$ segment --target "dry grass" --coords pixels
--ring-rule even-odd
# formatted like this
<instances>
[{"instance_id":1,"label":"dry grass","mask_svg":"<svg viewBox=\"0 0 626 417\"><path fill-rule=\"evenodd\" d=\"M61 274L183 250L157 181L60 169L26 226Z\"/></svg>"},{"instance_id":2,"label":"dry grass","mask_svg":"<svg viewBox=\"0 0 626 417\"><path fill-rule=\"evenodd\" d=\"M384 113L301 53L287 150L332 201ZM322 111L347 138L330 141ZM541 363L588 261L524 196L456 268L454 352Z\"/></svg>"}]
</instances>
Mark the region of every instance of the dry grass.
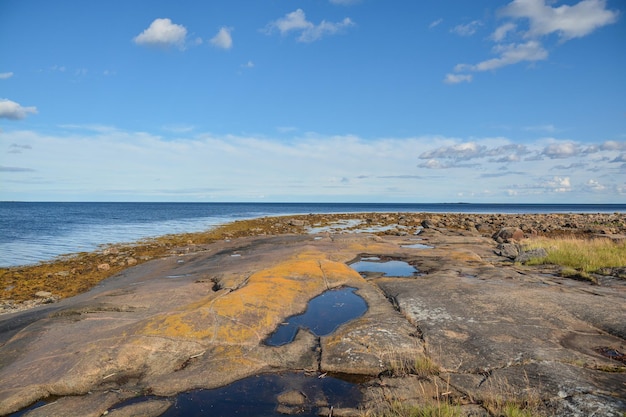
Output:
<instances>
[{"instance_id":1,"label":"dry grass","mask_svg":"<svg viewBox=\"0 0 626 417\"><path fill-rule=\"evenodd\" d=\"M543 248L547 251L548 257L529 261L528 265L553 264L563 266L565 275L581 275L599 272L605 268L613 268L626 266L626 241L615 242L610 239L551 238L537 238L523 242L526 249Z\"/></svg>"},{"instance_id":2,"label":"dry grass","mask_svg":"<svg viewBox=\"0 0 626 417\"><path fill-rule=\"evenodd\" d=\"M416 354L415 356L411 357L396 355L398 356L392 356L389 361L389 370L392 375L397 376L415 375L421 378L426 378L439 374L439 366L433 362L430 358L422 354Z\"/></svg>"},{"instance_id":3,"label":"dry grass","mask_svg":"<svg viewBox=\"0 0 626 417\"><path fill-rule=\"evenodd\" d=\"M367 414L368 417L460 417L463 415L459 406L448 404L450 403L442 402L436 404L418 405L408 405L400 401L393 401L386 410L373 414Z\"/></svg>"},{"instance_id":4,"label":"dry grass","mask_svg":"<svg viewBox=\"0 0 626 417\"><path fill-rule=\"evenodd\" d=\"M543 405L540 394L541 389L531 386L527 375L525 375L526 385L524 388L516 388L505 379L495 378L490 378L487 383L487 390L481 399L482 406L495 416L512 417L535 417L546 416L541 412Z\"/></svg>"}]
</instances>

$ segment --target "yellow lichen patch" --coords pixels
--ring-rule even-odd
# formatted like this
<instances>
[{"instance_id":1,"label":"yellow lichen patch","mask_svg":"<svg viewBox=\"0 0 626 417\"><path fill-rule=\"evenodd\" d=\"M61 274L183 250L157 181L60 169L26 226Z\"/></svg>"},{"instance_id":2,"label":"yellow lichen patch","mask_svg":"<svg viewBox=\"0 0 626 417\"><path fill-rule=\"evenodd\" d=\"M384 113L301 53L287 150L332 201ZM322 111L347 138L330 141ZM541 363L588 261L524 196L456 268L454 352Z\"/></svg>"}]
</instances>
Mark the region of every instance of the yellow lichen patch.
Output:
<instances>
[{"instance_id":1,"label":"yellow lichen patch","mask_svg":"<svg viewBox=\"0 0 626 417\"><path fill-rule=\"evenodd\" d=\"M363 277L353 269L344 263L330 261L328 260L322 260L320 263L320 267L324 274L328 283L333 286L353 284L357 284L364 281Z\"/></svg>"},{"instance_id":2,"label":"yellow lichen patch","mask_svg":"<svg viewBox=\"0 0 626 417\"><path fill-rule=\"evenodd\" d=\"M320 251L306 251L274 266L255 273L249 277L246 285L239 289L217 297L213 296L188 305L181 311L157 317L145 325L142 334L191 339L201 339L211 342L223 344L256 344L273 331L284 318L304 310L309 299L319 294L328 288L363 279L354 271L344 264L328 261Z\"/></svg>"},{"instance_id":3,"label":"yellow lichen patch","mask_svg":"<svg viewBox=\"0 0 626 417\"><path fill-rule=\"evenodd\" d=\"M476 253L469 250L455 250L447 252L447 256L455 260L471 262L485 263L481 257Z\"/></svg>"}]
</instances>

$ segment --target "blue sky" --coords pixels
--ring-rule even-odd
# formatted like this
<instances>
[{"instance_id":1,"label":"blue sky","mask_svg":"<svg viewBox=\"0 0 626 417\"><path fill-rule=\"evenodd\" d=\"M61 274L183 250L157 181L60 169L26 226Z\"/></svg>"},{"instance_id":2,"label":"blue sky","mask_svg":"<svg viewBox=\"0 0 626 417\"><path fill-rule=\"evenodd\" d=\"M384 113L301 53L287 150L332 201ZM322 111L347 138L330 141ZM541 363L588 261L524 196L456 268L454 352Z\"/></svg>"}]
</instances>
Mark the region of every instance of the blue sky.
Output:
<instances>
[{"instance_id":1,"label":"blue sky","mask_svg":"<svg viewBox=\"0 0 626 417\"><path fill-rule=\"evenodd\" d=\"M334 0L90 1L0 0L0 200L57 201L222 201L617 203L626 203L626 4L619 0L423 0Z\"/></svg>"}]
</instances>

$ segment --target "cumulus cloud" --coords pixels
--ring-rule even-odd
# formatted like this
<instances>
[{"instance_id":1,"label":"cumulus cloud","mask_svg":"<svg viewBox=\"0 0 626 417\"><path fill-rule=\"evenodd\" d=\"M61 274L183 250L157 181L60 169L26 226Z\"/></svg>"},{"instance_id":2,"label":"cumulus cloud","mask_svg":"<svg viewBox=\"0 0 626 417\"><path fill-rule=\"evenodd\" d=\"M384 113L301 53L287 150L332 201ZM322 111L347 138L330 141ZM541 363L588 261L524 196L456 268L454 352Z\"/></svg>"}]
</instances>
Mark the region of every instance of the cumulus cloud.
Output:
<instances>
[{"instance_id":1,"label":"cumulus cloud","mask_svg":"<svg viewBox=\"0 0 626 417\"><path fill-rule=\"evenodd\" d=\"M607 9L606 0L582 0L572 5L551 6L555 2L551 0L513 0L499 11L499 16L510 20L499 25L489 37L495 44L492 48L492 53L497 57L481 61L475 64L456 64L454 72L477 72L494 70L507 66L527 62L532 63L548 59L549 54L543 45L544 40L548 35L557 34L561 43L572 39L586 36L602 27L616 22L620 12ZM469 24L456 26L453 30L456 34L472 35L479 25L474 21ZM448 83L448 76L443 80Z\"/></svg>"},{"instance_id":2,"label":"cumulus cloud","mask_svg":"<svg viewBox=\"0 0 626 417\"><path fill-rule=\"evenodd\" d=\"M15 74L12 72L3 72L5 73L0 73L0 79L6 79L10 78Z\"/></svg>"},{"instance_id":3,"label":"cumulus cloud","mask_svg":"<svg viewBox=\"0 0 626 417\"><path fill-rule=\"evenodd\" d=\"M440 147L431 151L422 153L419 157L421 159L427 159L438 158L460 160L467 160L478 157L483 156L483 152L486 150L486 146L478 144L474 142L465 142L467 143L456 144L456 145Z\"/></svg>"},{"instance_id":4,"label":"cumulus cloud","mask_svg":"<svg viewBox=\"0 0 626 417\"><path fill-rule=\"evenodd\" d=\"M37 108L33 106L28 107L24 107L17 103L13 101L6 99L0 99L0 118L4 118L12 120L20 120L25 118L29 114L37 114Z\"/></svg>"},{"instance_id":5,"label":"cumulus cloud","mask_svg":"<svg viewBox=\"0 0 626 417\"><path fill-rule=\"evenodd\" d=\"M607 188L606 187L596 180L592 179L589 179L586 184L585 182L584 188L585 188L590 191L603 191Z\"/></svg>"},{"instance_id":6,"label":"cumulus cloud","mask_svg":"<svg viewBox=\"0 0 626 417\"><path fill-rule=\"evenodd\" d=\"M599 28L617 22L618 11L606 10L606 0L583 0L573 5L562 5L554 8L547 4L545 0L515 0L501 10L502 15L517 19L526 19L529 23L529 29L524 36L528 38L533 38L555 33L563 40L567 40L585 36Z\"/></svg>"},{"instance_id":7,"label":"cumulus cloud","mask_svg":"<svg viewBox=\"0 0 626 417\"><path fill-rule=\"evenodd\" d=\"M209 41L212 45L218 48L224 49L228 49L232 48L233 42L231 34L233 28L222 27L214 37Z\"/></svg>"},{"instance_id":8,"label":"cumulus cloud","mask_svg":"<svg viewBox=\"0 0 626 417\"><path fill-rule=\"evenodd\" d=\"M165 47L170 47L174 46L184 50L185 41L187 34L187 30L183 25L175 24L168 18L157 18L152 22L148 28L134 38L133 41L138 45Z\"/></svg>"},{"instance_id":9,"label":"cumulus cloud","mask_svg":"<svg viewBox=\"0 0 626 417\"><path fill-rule=\"evenodd\" d=\"M551 159L560 159L573 157L579 155L581 152L581 146L572 142L565 142L563 143L557 143L551 144L545 147L541 154Z\"/></svg>"},{"instance_id":10,"label":"cumulus cloud","mask_svg":"<svg viewBox=\"0 0 626 417\"><path fill-rule=\"evenodd\" d=\"M299 34L297 40L300 42L312 42L320 39L325 36L337 34L345 29L355 25L351 18L346 18L339 22L328 22L324 20L317 25L307 20L303 9L297 9L296 11L286 14L285 17L277 19L266 26L265 31L268 34L278 30L282 36L294 32Z\"/></svg>"},{"instance_id":11,"label":"cumulus cloud","mask_svg":"<svg viewBox=\"0 0 626 417\"><path fill-rule=\"evenodd\" d=\"M554 177L551 179L549 179L540 184L541 187L546 188L558 193L571 191L572 187L571 188L570 177Z\"/></svg>"},{"instance_id":12,"label":"cumulus cloud","mask_svg":"<svg viewBox=\"0 0 626 417\"><path fill-rule=\"evenodd\" d=\"M470 36L476 33L479 27L482 26L482 22L477 20L472 21L466 24L462 24L458 25L451 29L451 32L455 33L460 36Z\"/></svg>"},{"instance_id":13,"label":"cumulus cloud","mask_svg":"<svg viewBox=\"0 0 626 417\"><path fill-rule=\"evenodd\" d=\"M626 142L610 141L606 141L599 147L603 150L626 150Z\"/></svg>"}]
</instances>

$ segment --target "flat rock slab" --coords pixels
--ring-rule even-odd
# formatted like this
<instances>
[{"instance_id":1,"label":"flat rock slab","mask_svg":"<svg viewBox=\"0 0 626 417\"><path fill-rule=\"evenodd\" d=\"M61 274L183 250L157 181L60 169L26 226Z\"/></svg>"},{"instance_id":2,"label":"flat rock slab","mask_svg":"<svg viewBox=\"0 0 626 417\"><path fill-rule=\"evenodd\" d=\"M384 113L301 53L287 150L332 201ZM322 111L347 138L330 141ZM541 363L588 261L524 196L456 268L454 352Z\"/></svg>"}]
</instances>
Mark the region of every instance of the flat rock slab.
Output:
<instances>
[{"instance_id":1,"label":"flat rock slab","mask_svg":"<svg viewBox=\"0 0 626 417\"><path fill-rule=\"evenodd\" d=\"M625 411L626 381L623 364L602 354L601 347L624 353L626 282L615 279L601 286L558 278L513 265L495 254L496 242L473 233L450 232L444 229L426 229L419 238L434 249L414 249L402 247L416 242L409 237L356 234L292 235L242 238L214 243L201 252L155 260L127 270L82 295L0 318L0 415L10 414L49 396L58 400L27 415L67 415L100 416L122 401L147 393L164 398L195 389L220 387L249 376L269 372L297 371L368 376L375 379L361 386L367 407L376 408L382 398L403 398L419 402L445 390L473 414L499 392L515 398L533 397L554 415L620 415ZM274 348L262 343L287 317L304 312L309 300L327 290L344 286L354 287L369 305L366 314L345 324L328 336L317 337L305 330L300 330L293 342ZM423 274L411 278L363 277L347 265L363 256L378 256L407 261ZM156 401L113 412L130 415L139 409L156 416L170 403ZM421 374L418 366L425 358L435 363L440 371ZM422 391L406 389L417 381Z\"/></svg>"}]
</instances>

